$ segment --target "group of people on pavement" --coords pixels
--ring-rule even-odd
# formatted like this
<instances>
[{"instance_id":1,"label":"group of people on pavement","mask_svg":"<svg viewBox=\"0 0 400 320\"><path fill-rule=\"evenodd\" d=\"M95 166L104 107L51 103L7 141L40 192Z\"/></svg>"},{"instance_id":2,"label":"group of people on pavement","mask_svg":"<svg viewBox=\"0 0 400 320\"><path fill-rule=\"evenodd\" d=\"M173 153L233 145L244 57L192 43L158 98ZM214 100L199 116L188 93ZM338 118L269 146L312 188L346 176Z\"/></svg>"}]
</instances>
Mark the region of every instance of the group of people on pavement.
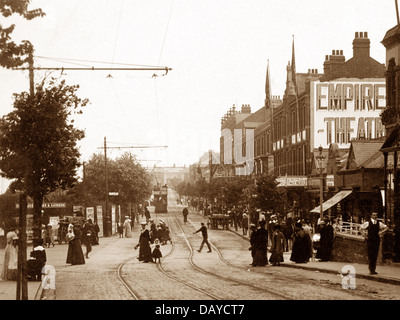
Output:
<instances>
[{"instance_id":1,"label":"group of people on pavement","mask_svg":"<svg viewBox=\"0 0 400 320\"><path fill-rule=\"evenodd\" d=\"M270 250L271 254L269 260L272 265L278 265L285 260L283 258L283 252L291 250L290 261L297 263L307 263L310 259L314 260L317 259L322 262L331 261L335 235L333 223L330 218L326 216L318 221L317 231L318 239L313 239L313 230L308 221L297 221L294 225L292 232L288 232L289 229L287 224L276 221L268 224L272 227L272 233L270 236ZM360 232L366 238L369 266L369 270L371 275L377 274L376 270L376 266L380 243L382 235L388 230L388 227L377 219L378 214L373 212L369 220L360 226ZM265 228L266 222L262 218L258 223L258 227L253 224L250 225L250 248L252 259L251 266L266 266L268 263L267 255L268 247L268 235L269 231Z\"/></svg>"},{"instance_id":2,"label":"group of people on pavement","mask_svg":"<svg viewBox=\"0 0 400 320\"><path fill-rule=\"evenodd\" d=\"M145 263L152 262L156 262L156 263L161 261L162 254L160 246L168 243L168 240L172 245L169 228L164 220L160 219L157 225L154 220L150 217L145 221L140 222L141 228L138 244L134 247L136 251L139 247L139 254L137 259Z\"/></svg>"},{"instance_id":3,"label":"group of people on pavement","mask_svg":"<svg viewBox=\"0 0 400 320\"><path fill-rule=\"evenodd\" d=\"M269 261L273 266L279 266L284 261L283 252L291 250L290 261L297 263L307 263L311 259L318 259L322 261L331 261L332 253L335 235L334 227L331 220L326 216L318 221L317 232L319 236L319 240L313 239L313 230L308 221L296 221L292 230L287 222L280 222L276 219L271 219L268 224L261 214L257 226L251 222L249 230L250 234L250 248L252 260L251 266L267 266ZM85 264L85 258L88 259L93 245L99 245L98 234L100 230L97 224L93 224L92 219L86 219L83 224L73 223L69 224L67 233L68 247L66 263L73 265ZM150 217L146 217L146 220L141 222L141 229L139 239L135 249L139 248L138 260L145 263L152 262L160 262L162 255L159 245L164 245L171 240L168 226L161 218L158 224ZM379 221L377 213L373 212L369 220L360 226L360 231L366 240L368 254L369 270L371 275L377 274L376 267L381 237L389 229L385 224ZM6 280L16 280L17 276L18 248L18 229L16 224L11 226L6 236L7 244L5 250L1 279ZM32 272L37 281L41 276L40 271L46 262L45 247L54 246L54 241L50 226L47 226L43 234L43 239L35 239L30 261ZM202 251L205 244L208 248L208 252L212 252L211 246L208 240L208 233L206 225L202 222L200 228L192 234L202 233L202 240L198 252ZM131 222L128 215L123 224L119 224L118 231L121 237L132 237ZM188 220L189 210L185 207L182 211L184 225ZM243 227L248 217L243 214ZM83 252L82 245L86 246L86 253ZM268 261L268 246L271 254Z\"/></svg>"}]
</instances>

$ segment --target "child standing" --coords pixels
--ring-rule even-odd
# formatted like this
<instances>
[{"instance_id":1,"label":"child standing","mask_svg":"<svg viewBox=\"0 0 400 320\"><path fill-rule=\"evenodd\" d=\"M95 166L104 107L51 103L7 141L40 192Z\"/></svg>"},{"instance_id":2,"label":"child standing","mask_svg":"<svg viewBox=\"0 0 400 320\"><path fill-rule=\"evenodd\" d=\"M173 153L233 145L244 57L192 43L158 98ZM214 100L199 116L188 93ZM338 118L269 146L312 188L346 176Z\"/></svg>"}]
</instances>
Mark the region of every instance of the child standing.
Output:
<instances>
[{"instance_id":1,"label":"child standing","mask_svg":"<svg viewBox=\"0 0 400 320\"><path fill-rule=\"evenodd\" d=\"M155 246L152 252L152 257L154 262L157 263L157 262L160 263L161 261L162 253L160 249L160 246L158 238L157 240L156 238L154 242Z\"/></svg>"}]
</instances>

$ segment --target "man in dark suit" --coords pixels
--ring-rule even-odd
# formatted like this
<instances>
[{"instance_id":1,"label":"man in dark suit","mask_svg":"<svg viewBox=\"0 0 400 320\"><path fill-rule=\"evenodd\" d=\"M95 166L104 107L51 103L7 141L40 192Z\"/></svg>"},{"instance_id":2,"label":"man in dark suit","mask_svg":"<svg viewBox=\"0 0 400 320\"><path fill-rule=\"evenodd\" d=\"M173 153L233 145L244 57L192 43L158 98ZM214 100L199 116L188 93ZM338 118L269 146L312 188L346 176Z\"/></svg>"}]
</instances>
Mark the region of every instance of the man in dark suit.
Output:
<instances>
[{"instance_id":1,"label":"man in dark suit","mask_svg":"<svg viewBox=\"0 0 400 320\"><path fill-rule=\"evenodd\" d=\"M379 251L380 243L380 238L388 229L388 227L377 219L379 215L375 212L373 212L370 219L363 224L360 228L360 232L362 233L365 238L367 242L368 257L369 263L369 270L371 275L377 274L376 269L376 265Z\"/></svg>"}]
</instances>

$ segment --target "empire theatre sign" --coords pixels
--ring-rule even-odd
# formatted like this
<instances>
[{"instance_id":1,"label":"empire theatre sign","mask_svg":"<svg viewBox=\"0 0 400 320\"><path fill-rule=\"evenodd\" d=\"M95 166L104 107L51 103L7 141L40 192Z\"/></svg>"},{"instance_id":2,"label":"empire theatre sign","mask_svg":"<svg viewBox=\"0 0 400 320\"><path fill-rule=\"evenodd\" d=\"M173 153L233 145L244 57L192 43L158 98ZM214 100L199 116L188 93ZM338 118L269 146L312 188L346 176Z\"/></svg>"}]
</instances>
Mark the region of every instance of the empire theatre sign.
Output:
<instances>
[{"instance_id":1,"label":"empire theatre sign","mask_svg":"<svg viewBox=\"0 0 400 320\"><path fill-rule=\"evenodd\" d=\"M313 129L314 141L314 148L321 146L328 149L331 143L336 143L341 148L349 148L351 139L358 138L372 139L384 136L384 127L381 121L380 114L386 106L386 87L384 79L379 81L373 79L359 80L346 80L341 79L340 81L321 82L315 81L311 87L311 120Z\"/></svg>"}]
</instances>

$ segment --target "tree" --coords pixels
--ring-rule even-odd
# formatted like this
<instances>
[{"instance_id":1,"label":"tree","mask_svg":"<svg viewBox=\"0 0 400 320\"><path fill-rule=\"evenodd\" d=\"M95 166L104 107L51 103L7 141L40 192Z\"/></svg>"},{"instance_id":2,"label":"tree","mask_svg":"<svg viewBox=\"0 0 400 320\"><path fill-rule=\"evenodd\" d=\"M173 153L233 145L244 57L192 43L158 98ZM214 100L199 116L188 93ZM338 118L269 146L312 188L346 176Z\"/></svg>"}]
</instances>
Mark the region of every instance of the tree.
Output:
<instances>
[{"instance_id":1,"label":"tree","mask_svg":"<svg viewBox=\"0 0 400 320\"><path fill-rule=\"evenodd\" d=\"M64 80L58 83L53 78L47 85L45 81L36 86L36 92L32 95L25 92L14 94L14 111L0 118L0 168L2 176L11 179L15 179L23 185L23 190L34 200L34 238L41 238L41 209L44 196L59 188L64 189L70 188L77 182L76 169L81 165L79 161L80 153L76 143L84 137L84 132L74 127L72 115L82 113L81 109L90 101L76 97L76 93L79 88L78 84L74 86L66 85Z\"/></svg>"},{"instance_id":2,"label":"tree","mask_svg":"<svg viewBox=\"0 0 400 320\"><path fill-rule=\"evenodd\" d=\"M280 213L281 214L284 212L287 201L286 192L284 188L280 189L276 180L276 176L272 175L268 175L257 179L256 184L252 189L250 194L254 194L258 196L253 199L257 207L265 211L270 212L276 214Z\"/></svg>"},{"instance_id":3,"label":"tree","mask_svg":"<svg viewBox=\"0 0 400 320\"><path fill-rule=\"evenodd\" d=\"M12 68L20 66L26 62L28 54L33 52L33 47L31 43L25 40L19 45L15 44L11 39L11 35L15 28L14 24L7 27L0 26L0 65L7 68ZM14 14L18 14L27 20L31 20L37 17L42 17L46 14L40 9L29 10L28 7L30 3L30 0L0 0L0 11L3 16L7 18Z\"/></svg>"},{"instance_id":4,"label":"tree","mask_svg":"<svg viewBox=\"0 0 400 320\"><path fill-rule=\"evenodd\" d=\"M152 191L150 177L146 171L136 159L136 157L129 153L126 153L114 160L107 159L108 182L109 192L118 192L118 196L113 196L113 200L116 204L129 205L131 203L138 203L142 202L150 197ZM76 198L83 199L82 193L84 189L85 194L84 196L92 201L104 201L106 196L105 183L105 160L103 155L94 153L85 166L85 182L75 187L76 191ZM83 188L82 184L86 184Z\"/></svg>"}]
</instances>

